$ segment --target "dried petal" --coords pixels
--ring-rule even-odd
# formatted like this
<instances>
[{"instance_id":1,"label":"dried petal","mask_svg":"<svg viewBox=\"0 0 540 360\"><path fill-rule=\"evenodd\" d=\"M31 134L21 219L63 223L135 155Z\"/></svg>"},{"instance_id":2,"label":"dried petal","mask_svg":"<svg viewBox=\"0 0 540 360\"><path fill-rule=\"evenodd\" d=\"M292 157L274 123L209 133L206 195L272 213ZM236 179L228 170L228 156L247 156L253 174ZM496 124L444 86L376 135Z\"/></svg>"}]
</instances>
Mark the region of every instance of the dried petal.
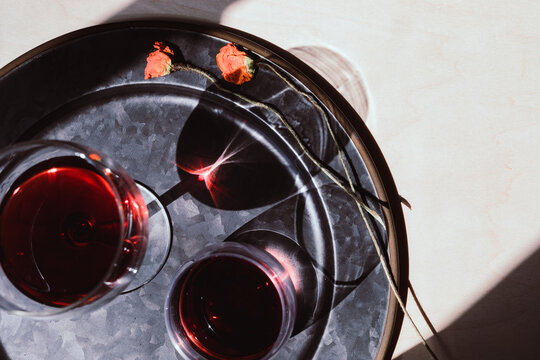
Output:
<instances>
[{"instance_id":1,"label":"dried petal","mask_svg":"<svg viewBox=\"0 0 540 360\"><path fill-rule=\"evenodd\" d=\"M147 60L147 64L145 70L145 79L163 76L171 73L172 65L172 60L174 53L170 48L170 47L161 42L155 42L153 47L157 49L148 55Z\"/></svg>"},{"instance_id":2,"label":"dried petal","mask_svg":"<svg viewBox=\"0 0 540 360\"><path fill-rule=\"evenodd\" d=\"M225 80L232 83L239 85L251 80L255 72L255 66L254 62L244 51L240 51L234 44L230 43L223 47L222 47L216 57L217 64L220 69Z\"/></svg>"}]
</instances>

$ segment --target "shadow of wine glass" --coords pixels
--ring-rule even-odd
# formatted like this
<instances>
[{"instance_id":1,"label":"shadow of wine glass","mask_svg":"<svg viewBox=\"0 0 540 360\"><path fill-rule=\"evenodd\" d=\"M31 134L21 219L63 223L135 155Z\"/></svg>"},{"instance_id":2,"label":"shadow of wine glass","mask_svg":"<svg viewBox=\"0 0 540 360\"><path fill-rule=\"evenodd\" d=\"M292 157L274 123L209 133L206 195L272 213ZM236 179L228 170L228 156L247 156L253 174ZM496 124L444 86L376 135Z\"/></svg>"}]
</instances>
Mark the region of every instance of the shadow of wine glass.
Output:
<instances>
[{"instance_id":1,"label":"shadow of wine glass","mask_svg":"<svg viewBox=\"0 0 540 360\"><path fill-rule=\"evenodd\" d=\"M360 116L372 131L375 125L375 120L373 114L373 108L370 101L366 84L358 68L343 56L336 52L328 48L320 46L299 46L288 49L288 51L303 61L322 76L343 96Z\"/></svg>"},{"instance_id":2,"label":"shadow of wine glass","mask_svg":"<svg viewBox=\"0 0 540 360\"><path fill-rule=\"evenodd\" d=\"M181 181L188 181L191 185L187 191L200 202L219 209L234 210L244 210L274 204L294 194L298 189L295 179L294 166L290 157L283 156L283 152L272 138L270 131L246 114L241 115L229 108L201 101L191 114L184 126L177 142L176 163Z\"/></svg>"}]
</instances>

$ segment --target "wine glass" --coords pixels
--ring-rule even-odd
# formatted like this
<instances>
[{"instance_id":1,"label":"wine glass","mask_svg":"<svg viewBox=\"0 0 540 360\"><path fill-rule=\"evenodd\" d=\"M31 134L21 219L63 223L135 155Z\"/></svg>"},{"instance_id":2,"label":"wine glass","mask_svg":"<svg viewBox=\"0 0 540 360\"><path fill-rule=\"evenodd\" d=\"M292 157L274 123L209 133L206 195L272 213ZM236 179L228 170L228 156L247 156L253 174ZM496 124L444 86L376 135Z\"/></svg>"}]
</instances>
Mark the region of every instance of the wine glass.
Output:
<instances>
[{"instance_id":1,"label":"wine glass","mask_svg":"<svg viewBox=\"0 0 540 360\"><path fill-rule=\"evenodd\" d=\"M37 318L54 318L86 312L109 301L124 290L136 274L146 250L148 229L148 211L136 184L120 166L104 155L80 145L67 142L46 140L14 144L0 151L0 308L10 313Z\"/></svg>"},{"instance_id":2,"label":"wine glass","mask_svg":"<svg viewBox=\"0 0 540 360\"><path fill-rule=\"evenodd\" d=\"M165 317L168 334L176 349L185 359L219 359L223 360L246 359L271 359L292 335L296 313L296 295L293 283L288 273L278 260L266 251L249 244L230 241L206 248L180 269L171 287L165 303Z\"/></svg>"}]
</instances>

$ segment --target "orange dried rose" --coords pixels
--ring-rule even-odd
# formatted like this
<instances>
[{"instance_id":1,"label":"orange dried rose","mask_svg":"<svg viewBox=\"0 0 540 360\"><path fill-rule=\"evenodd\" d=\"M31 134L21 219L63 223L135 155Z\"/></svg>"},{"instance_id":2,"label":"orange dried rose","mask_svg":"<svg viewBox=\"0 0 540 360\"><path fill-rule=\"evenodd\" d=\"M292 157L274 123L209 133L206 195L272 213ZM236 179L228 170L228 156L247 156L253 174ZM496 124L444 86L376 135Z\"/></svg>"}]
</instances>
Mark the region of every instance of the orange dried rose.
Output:
<instances>
[{"instance_id":1,"label":"orange dried rose","mask_svg":"<svg viewBox=\"0 0 540 360\"><path fill-rule=\"evenodd\" d=\"M216 56L217 65L220 69L225 80L232 83L239 85L249 81L253 78L255 71L254 61L244 52L239 50L234 44L230 43L220 49L220 51Z\"/></svg>"},{"instance_id":2,"label":"orange dried rose","mask_svg":"<svg viewBox=\"0 0 540 360\"><path fill-rule=\"evenodd\" d=\"M174 53L170 48L170 47L161 42L156 41L153 46L157 49L148 55L147 60L147 64L145 70L145 79L163 76L171 73L172 65L173 65L172 60Z\"/></svg>"}]
</instances>

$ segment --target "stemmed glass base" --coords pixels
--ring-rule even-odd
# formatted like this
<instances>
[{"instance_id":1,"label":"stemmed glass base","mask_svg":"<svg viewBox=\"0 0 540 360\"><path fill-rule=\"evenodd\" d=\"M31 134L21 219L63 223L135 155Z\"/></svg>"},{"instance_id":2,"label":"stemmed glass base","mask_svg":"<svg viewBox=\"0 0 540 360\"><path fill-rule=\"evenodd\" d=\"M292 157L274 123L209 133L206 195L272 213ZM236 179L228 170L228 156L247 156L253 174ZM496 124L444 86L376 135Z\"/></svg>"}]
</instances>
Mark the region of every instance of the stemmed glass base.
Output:
<instances>
[{"instance_id":1,"label":"stemmed glass base","mask_svg":"<svg viewBox=\"0 0 540 360\"><path fill-rule=\"evenodd\" d=\"M155 192L145 185L140 182L136 182L138 188L143 197L143 199L148 208L148 245L141 265L137 273L126 290L121 294L126 294L137 290L152 281L160 272L164 266L170 254L173 239L172 224L169 214Z\"/></svg>"}]
</instances>

